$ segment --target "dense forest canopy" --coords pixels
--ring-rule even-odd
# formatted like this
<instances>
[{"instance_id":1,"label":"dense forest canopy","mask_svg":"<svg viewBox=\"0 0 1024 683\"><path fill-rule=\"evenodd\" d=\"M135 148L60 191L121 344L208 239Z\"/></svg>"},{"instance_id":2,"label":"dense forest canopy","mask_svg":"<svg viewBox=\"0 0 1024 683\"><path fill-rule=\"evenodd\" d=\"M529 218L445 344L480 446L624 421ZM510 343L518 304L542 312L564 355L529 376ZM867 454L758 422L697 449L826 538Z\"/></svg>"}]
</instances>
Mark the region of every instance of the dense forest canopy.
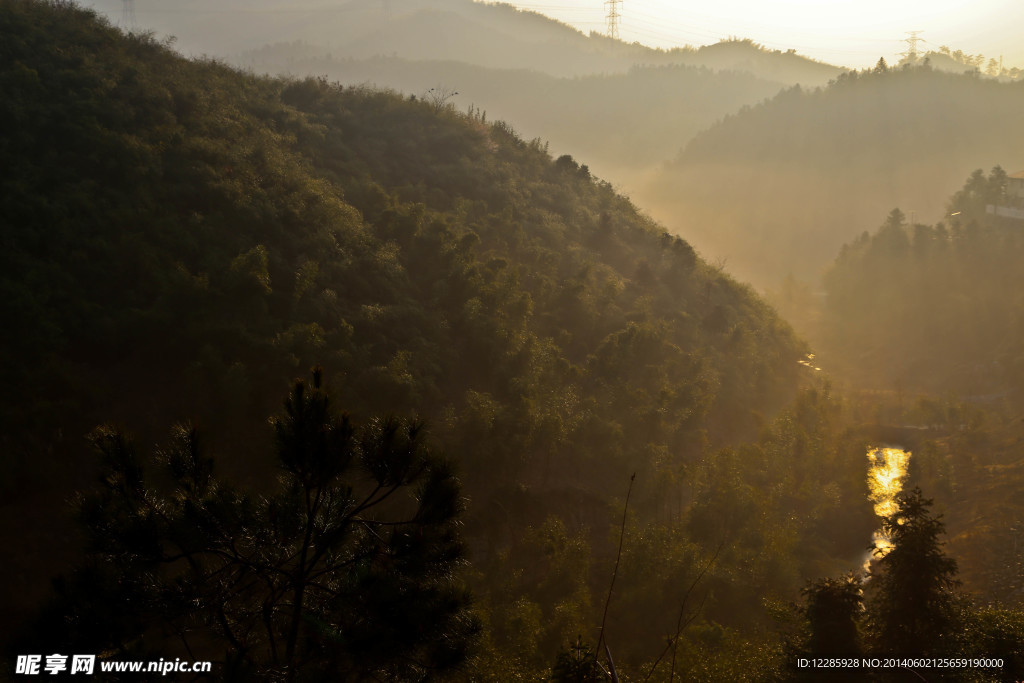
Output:
<instances>
[{"instance_id":1,"label":"dense forest canopy","mask_svg":"<svg viewBox=\"0 0 1024 683\"><path fill-rule=\"evenodd\" d=\"M748 39L731 38L698 48L655 49L638 43L629 44L595 32L587 35L541 14L501 3L449 0L441 3L410 0L395 3L343 2L284 9L274 2L261 0L242 9L217 2L180 2L174 11L140 7L139 25L179 39L177 43L186 54L210 55L259 74L326 77L346 85L367 84L418 96L437 86L447 87L458 110L479 109L494 119L510 120L525 137L550 141L556 156L567 152L583 159L604 178L627 189L639 186L646 173L669 159L696 133L743 105L758 102L793 84L822 85L842 72L839 67L811 60L793 51L771 50ZM99 0L93 5L116 21L124 22L121 3Z\"/></svg>"},{"instance_id":2,"label":"dense forest canopy","mask_svg":"<svg viewBox=\"0 0 1024 683\"><path fill-rule=\"evenodd\" d=\"M845 244L823 276L824 297L818 298L795 286L779 295L813 336L818 362L849 389L875 396L872 420L904 425L902 439L917 442L911 464L912 476L925 490L931 491L945 508L950 528L950 551L959 558L960 574L971 591L1017 605L1022 596L1019 521L1024 513L1015 494L1024 481L1024 462L1020 458L1022 397L1019 263L1023 255L1022 220L995 212L999 208L1011 208L1019 202L1009 174L997 165L987 172L976 169L943 206L947 219L931 225L916 221L899 209L892 209L878 228Z\"/></svg>"},{"instance_id":3,"label":"dense forest canopy","mask_svg":"<svg viewBox=\"0 0 1024 683\"><path fill-rule=\"evenodd\" d=\"M186 61L145 35L125 35L70 4L5 1L2 5L5 68L2 119L11 135L2 149L4 338L4 461L8 506L39 517L48 534L70 541L59 500L93 471L81 437L101 422L123 425L143 444L159 441L172 421L189 417L219 455L220 470L247 486L265 487L274 469L260 429L289 379L319 361L341 405L364 417L389 413L421 416L458 463L472 505L466 521L482 567L534 542L522 528L557 529L594 549L594 571L604 570L609 504L636 471L638 525L690 516L693 529L725 523L729 533L764 520L712 514L730 474L708 458L715 449L751 438L797 391L803 345L756 295L700 260L684 240L668 235L569 156L552 159L538 141L525 142L505 123L457 114L444 104L316 80L253 79L212 61ZM541 586L520 580L493 596L492 628L510 628L528 603L553 610ZM39 566L52 562L41 543L8 565L25 601L39 595ZM573 618L549 624L548 648L592 618L591 575L583 571ZM682 572L721 538L706 531L709 540L674 559ZM686 468L707 483L682 493L677 482ZM753 556L762 542L756 534L733 552ZM521 655L544 667L544 647ZM783 574L780 591L796 578Z\"/></svg>"},{"instance_id":4,"label":"dense forest canopy","mask_svg":"<svg viewBox=\"0 0 1024 683\"><path fill-rule=\"evenodd\" d=\"M733 274L767 289L791 273L802 281L813 281L840 245L895 204L924 213L954 190L965 168L1024 165L1013 153L1015 96L936 77L875 79L803 57L794 50L771 50L748 39L731 38L699 48L660 50L581 32L544 16L504 4L456 0L303 7L284 13L268 0L240 12L225 11L217 3L182 3L176 12L145 12L143 24L187 41L186 52L219 56L242 68L278 75L324 76L348 85L370 84L419 96L438 86L451 91L456 109L484 111L490 118L511 121L527 138L540 137L558 155L570 153L635 198L672 233L681 235L714 262L725 260ZM926 53L908 52L893 70L967 73L976 82L1021 83L1019 67L944 46ZM812 95L831 81L858 82L860 87ZM123 14L119 3L101 1L98 6L115 19ZM799 85L801 98L787 90Z\"/></svg>"},{"instance_id":5,"label":"dense forest canopy","mask_svg":"<svg viewBox=\"0 0 1024 683\"><path fill-rule=\"evenodd\" d=\"M186 62L144 36L121 37L111 28L79 19L71 6L55 5L36 31L17 25L36 5L8 4L9 93L3 115L19 132L5 147L5 290L10 319L9 340L21 360L6 364L12 387L43 386L56 403L99 388L88 379L102 367L116 419L152 416L152 405L135 400L133 385L143 375L179 401L162 408L175 414L202 396L220 413L220 392L241 388L240 420L263 388L320 359L367 410L425 411L436 418L447 415L437 397L471 394L540 411L555 409L520 373L559 393L609 391L608 382L637 381L644 387L628 411L665 421L668 434L685 427L733 435L752 410L769 410L795 390L793 361L804 349L761 300L698 258L684 240L669 236L567 155L553 161L537 142L519 140L508 124L457 115L445 106L372 90L340 88L321 80L283 81L253 79L211 62ZM614 371L634 353L652 367L628 380ZM59 405L35 402L10 424L24 423ZM59 51L46 32L73 32ZM64 384L40 381L39 371L55 372Z\"/></svg>"},{"instance_id":6,"label":"dense forest canopy","mask_svg":"<svg viewBox=\"0 0 1024 683\"><path fill-rule=\"evenodd\" d=\"M863 386L899 385L908 391L965 396L998 396L1019 404L1022 379L1017 341L1020 337L1020 261L1024 253L1022 220L989 212L993 207L1012 204L1007 194L1007 172L997 166L987 174L978 169L946 205L948 220L931 225L911 220L897 208L874 233L866 233L844 246L824 277L826 297L819 329L820 349L843 375L858 377Z\"/></svg>"},{"instance_id":7,"label":"dense forest canopy","mask_svg":"<svg viewBox=\"0 0 1024 683\"><path fill-rule=\"evenodd\" d=\"M224 679L311 680L378 679L569 680L613 660L623 680L793 679L794 656L836 641L831 624L865 654L886 653L879 639L907 624L872 598L861 618L857 578L835 579L859 567L877 520L866 497L865 451L885 426L879 405L840 393L815 365L810 349L764 300L647 216L582 163L473 108L463 114L444 87L410 95L316 78L262 78L209 59L186 59L149 34L127 33L64 0L0 0L0 334L0 450L4 514L0 537L13 552L0 579L12 594L2 624L9 667L24 652L95 651L103 658L209 656ZM957 564L941 555L942 526L921 492L906 498L926 532L916 538L935 571L949 626L935 653L1005 656L1007 675L1020 675L1021 628L1006 574L982 575L976 561L1002 540L992 529L962 539L963 517L949 519L968 585L987 612L956 591ZM947 510L960 492L979 493L1014 467L1013 423L951 401L909 475ZM910 544L866 578L869 594L899 593L920 556ZM984 176L953 202L973 212L993 179Z\"/></svg>"}]
</instances>

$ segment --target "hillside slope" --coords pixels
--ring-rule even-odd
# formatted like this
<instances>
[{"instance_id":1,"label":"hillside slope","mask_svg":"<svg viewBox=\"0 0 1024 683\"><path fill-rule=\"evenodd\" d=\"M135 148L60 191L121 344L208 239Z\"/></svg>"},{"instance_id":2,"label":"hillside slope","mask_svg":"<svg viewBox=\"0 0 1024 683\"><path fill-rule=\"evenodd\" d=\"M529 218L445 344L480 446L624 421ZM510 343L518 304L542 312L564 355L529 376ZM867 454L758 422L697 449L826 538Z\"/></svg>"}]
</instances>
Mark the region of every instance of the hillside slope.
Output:
<instances>
[{"instance_id":1,"label":"hillside slope","mask_svg":"<svg viewBox=\"0 0 1024 683\"><path fill-rule=\"evenodd\" d=\"M448 88L451 103L460 110L477 109L491 117L515 122L516 130L529 139L537 137L550 142L556 154L570 152L603 175L620 181L666 160L666 154L685 145L698 132L746 104L774 96L783 85L741 72L717 73L705 68L680 65L634 67L624 73L558 78L537 71L486 68L459 61L412 61L392 56L362 60L339 60L299 45L282 45L255 52L251 65L260 70L293 76L322 75L345 84L369 84L421 97L432 88Z\"/></svg>"},{"instance_id":2,"label":"hillside slope","mask_svg":"<svg viewBox=\"0 0 1024 683\"><path fill-rule=\"evenodd\" d=\"M0 146L0 319L0 419L4 547L14 548L1 577L15 597L4 614L3 634L21 633L48 592L48 578L72 565L82 552L67 502L90 487L97 471L83 436L103 422L131 431L142 454L165 442L170 424L189 419L225 478L257 497L277 482L267 423L290 381L320 363L335 405L361 424L389 414L425 419L434 445L455 461L467 507L460 521L472 553L465 571L486 629L479 666L499 681L512 669L543 677L568 639L594 629L615 559L625 493L635 472L629 505L629 535L618 586L623 604L610 628L623 667L639 673L656 659L677 620L673 609L703 567L710 594L689 648L726 680L744 663L734 655L739 642L751 658L763 656L771 605L796 598L805 578L837 571L861 554L872 523L864 491L862 442L842 437L841 404L800 360L808 349L756 294L700 259L684 239L670 235L567 154L553 159L539 142L525 142L506 124L456 112L444 103L326 81L261 79L210 61L187 61L147 36L126 35L68 3L0 0L0 125L11 133Z\"/></svg>"},{"instance_id":3,"label":"hillside slope","mask_svg":"<svg viewBox=\"0 0 1024 683\"><path fill-rule=\"evenodd\" d=\"M800 347L766 306L743 288L699 261L683 240L671 238L569 157L556 160L512 134L507 123L487 124L440 107L373 90L341 88L318 80L288 82L253 79L210 62L186 62L145 38L118 39L108 27L65 36L81 47L57 52L47 32L68 32L67 25L30 30L9 44L4 123L20 131L4 147L6 314L22 332L8 339L25 358L42 363L48 353L92 372L122 367L131 375L157 358L168 371L164 390L180 384L179 370L215 362L193 357L217 335L214 355L259 372L269 357L286 350L292 368L301 368L323 353L349 380L360 399L400 410L433 404L442 386L498 381L498 367L551 341L562 359L589 381L587 362L620 333L649 327L656 346L670 344L713 378L708 388L755 382L734 397L752 409L784 389L794 375L787 362ZM741 367L719 335L732 334L739 343L747 332L764 338L763 350ZM391 363L406 363L429 374L404 388L382 386L405 376ZM36 364L20 361L6 366L15 375ZM405 340L385 339L398 329L408 330ZM396 376L368 379L388 367Z\"/></svg>"},{"instance_id":4,"label":"hillside slope","mask_svg":"<svg viewBox=\"0 0 1024 683\"><path fill-rule=\"evenodd\" d=\"M789 52L772 51L748 40L731 39L699 48L661 50L611 39L594 32L588 36L551 18L507 5L458 0L439 3L412 0L390 3L327 3L290 7L263 0L241 9L218 3L179 3L173 11L139 7L139 25L177 37L177 44L184 53L214 55L244 69L275 75L327 77L348 85L369 84L419 96L432 88L447 87L458 110L472 106L511 122L527 137L551 141L556 150L583 157L606 178L631 190L648 167L663 163L699 131L739 108L775 95L781 87L798 83L808 86L822 85L842 70ZM115 19L121 17L121 4L101 1L96 5Z\"/></svg>"},{"instance_id":5,"label":"hillside slope","mask_svg":"<svg viewBox=\"0 0 1024 683\"><path fill-rule=\"evenodd\" d=\"M791 89L762 104L742 111L701 134L637 196L664 221L689 227L688 235L703 254L725 259L736 274L772 286L789 273L813 281L842 243L877 224L878 218L898 206L914 220L932 222L942 218L945 199L958 188L965 174L978 167L1024 168L1024 133L1015 114L1024 107L1024 83L1004 83L974 75L951 74L925 67L851 72L822 90Z\"/></svg>"},{"instance_id":6,"label":"hillside slope","mask_svg":"<svg viewBox=\"0 0 1024 683\"><path fill-rule=\"evenodd\" d=\"M1008 204L1013 200L1006 197L1007 173L998 167L987 175L978 169L947 205L952 218L934 225L908 223L904 214L895 209L876 232L866 233L843 247L823 278L826 292L820 335L821 349L839 373L872 387L898 386L907 391L922 391L934 396L958 396L1019 407L1024 378L1019 348L1024 331L1021 327L1021 270L1017 266L1024 257L1024 235L1021 220L986 213L985 205Z\"/></svg>"},{"instance_id":7,"label":"hillside slope","mask_svg":"<svg viewBox=\"0 0 1024 683\"><path fill-rule=\"evenodd\" d=\"M321 362L342 405L362 414L420 414L459 459L473 495L525 485L538 490L583 490L602 499L629 471L651 472L699 456L707 442L721 446L755 434L761 422L794 395L803 347L767 305L742 286L698 259L685 240L670 236L569 157L556 159L497 124L384 92L336 86L320 80L281 81L252 78L210 61L186 61L145 37L125 36L72 6L7 0L0 4L4 70L0 125L15 131L0 148L3 250L0 259L3 360L0 370L5 505L46 517L64 514L50 503L90 475L81 435L105 420L129 426L142 440L159 439L170 422L189 417L225 450L229 472L253 483L266 476L269 459L260 453L261 427L290 378ZM30 563L46 553L43 539L20 559Z\"/></svg>"}]
</instances>

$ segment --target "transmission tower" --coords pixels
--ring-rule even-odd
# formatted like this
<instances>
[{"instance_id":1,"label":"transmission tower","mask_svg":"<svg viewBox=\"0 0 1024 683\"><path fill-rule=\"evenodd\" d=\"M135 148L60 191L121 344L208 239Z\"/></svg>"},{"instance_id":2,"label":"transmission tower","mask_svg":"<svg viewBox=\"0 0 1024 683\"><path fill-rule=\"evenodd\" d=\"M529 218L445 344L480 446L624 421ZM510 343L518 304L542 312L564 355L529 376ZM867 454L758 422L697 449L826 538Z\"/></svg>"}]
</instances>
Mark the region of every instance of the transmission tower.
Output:
<instances>
[{"instance_id":1,"label":"transmission tower","mask_svg":"<svg viewBox=\"0 0 1024 683\"><path fill-rule=\"evenodd\" d=\"M902 41L908 43L908 51L899 54L907 59L906 60L912 63L916 63L918 59L918 51L917 47L919 42L926 42L924 39L919 37L919 34L923 33L923 31L909 31L905 32L910 36Z\"/></svg>"},{"instance_id":2,"label":"transmission tower","mask_svg":"<svg viewBox=\"0 0 1024 683\"><path fill-rule=\"evenodd\" d=\"M135 31L136 25L134 7L134 0L122 0L122 23L123 27L130 31Z\"/></svg>"},{"instance_id":3,"label":"transmission tower","mask_svg":"<svg viewBox=\"0 0 1024 683\"><path fill-rule=\"evenodd\" d=\"M607 33L610 38L615 39L619 39L619 28L621 17L620 8L623 0L605 0L604 4L607 11Z\"/></svg>"}]
</instances>

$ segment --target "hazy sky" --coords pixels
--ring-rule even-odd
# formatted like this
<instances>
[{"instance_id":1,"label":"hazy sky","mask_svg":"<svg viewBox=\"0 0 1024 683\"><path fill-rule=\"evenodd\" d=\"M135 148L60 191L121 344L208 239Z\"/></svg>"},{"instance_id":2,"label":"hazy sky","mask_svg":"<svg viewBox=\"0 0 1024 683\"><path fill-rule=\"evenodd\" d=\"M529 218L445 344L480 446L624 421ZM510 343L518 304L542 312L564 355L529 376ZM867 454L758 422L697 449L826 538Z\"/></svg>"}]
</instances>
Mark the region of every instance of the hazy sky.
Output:
<instances>
[{"instance_id":1,"label":"hazy sky","mask_svg":"<svg viewBox=\"0 0 1024 683\"><path fill-rule=\"evenodd\" d=\"M907 31L922 31L918 50L937 49L942 45L991 58L1004 57L1006 65L1024 67L1024 0L976 0L972 2L945 0L796 0L781 1L733 0L697 3L662 0L622 0L620 7L620 38L661 47L710 44L731 36L752 39L774 49L793 49L812 58L848 67L872 66L881 55L889 61L909 46L903 42ZM606 31L606 6L602 0L531 0L511 4L555 17L584 31Z\"/></svg>"}]
</instances>

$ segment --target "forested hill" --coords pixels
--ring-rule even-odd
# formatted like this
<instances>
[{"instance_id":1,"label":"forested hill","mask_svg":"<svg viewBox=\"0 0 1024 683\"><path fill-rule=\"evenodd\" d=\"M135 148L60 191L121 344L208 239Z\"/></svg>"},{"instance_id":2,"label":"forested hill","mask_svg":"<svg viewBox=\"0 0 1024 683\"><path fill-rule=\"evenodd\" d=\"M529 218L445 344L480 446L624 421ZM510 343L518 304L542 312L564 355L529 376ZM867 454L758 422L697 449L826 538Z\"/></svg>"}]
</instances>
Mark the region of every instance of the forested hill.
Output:
<instances>
[{"instance_id":1,"label":"forested hill","mask_svg":"<svg viewBox=\"0 0 1024 683\"><path fill-rule=\"evenodd\" d=\"M388 2L310 2L297 6L277 0L253 0L242 5L224 0L178 0L172 10L163 7L138 5L138 26L177 37L185 54L207 54L259 69L271 66L249 52L267 45L296 44L320 57L331 55L339 59L364 59L382 56L395 56L414 61L456 61L488 68L532 70L558 77L622 73L637 65L687 64L719 70L745 71L764 79L785 83L822 84L842 70L795 53L767 49L748 40L729 39L712 46L664 50L610 38L597 31L588 35L548 16L505 3L470 0L395 0ZM118 0L96 0L90 5L120 22L124 9ZM591 18L604 23L604 10L597 6Z\"/></svg>"},{"instance_id":2,"label":"forested hill","mask_svg":"<svg viewBox=\"0 0 1024 683\"><path fill-rule=\"evenodd\" d=\"M640 199L661 217L685 217L693 228L690 236L702 253L725 258L738 275L772 286L789 272L810 280L826 265L839 247L897 205L915 219L930 222L942 219L945 199L958 188L965 173L977 167L1024 167L1021 146L1024 136L1016 112L1024 110L1024 82L1007 83L974 74L952 74L924 66L892 69L880 64L876 69L847 73L822 90L791 89L760 105L743 110L695 137Z\"/></svg>"},{"instance_id":3,"label":"forested hill","mask_svg":"<svg viewBox=\"0 0 1024 683\"><path fill-rule=\"evenodd\" d=\"M693 66L675 65L633 67L627 73L594 74L572 78L559 78L533 70L487 68L458 61L413 61L392 56L359 60L335 59L321 51L305 51L302 46L278 45L255 52L250 63L257 70L286 75L324 75L343 84L374 84L419 96L432 88L447 87L457 109L479 108L482 115L514 121L521 134L550 141L552 149L585 158L592 168L616 173L619 179L635 177L638 171L666 162L666 153L683 147L693 136L717 120L747 104L774 96L785 85L743 72L718 72Z\"/></svg>"},{"instance_id":4,"label":"forested hill","mask_svg":"<svg viewBox=\"0 0 1024 683\"><path fill-rule=\"evenodd\" d=\"M630 44L595 33L587 35L546 16L504 4L468 0L323 3L295 6L271 0L255 0L240 7L225 0L181 0L170 10L139 5L138 25L178 38L176 44L183 53L212 55L246 70L275 75L325 77L346 85L368 84L419 96L433 88L448 88L456 109L479 108L492 118L513 121L522 135L550 140L553 152L581 157L604 178L631 189L647 169L665 162L698 132L741 107L770 97L791 84L823 85L842 70L791 52L769 50L749 40L732 39L699 48L654 49L638 43ZM111 0L97 0L93 6L106 11L112 20L122 21L122 3Z\"/></svg>"},{"instance_id":5,"label":"forested hill","mask_svg":"<svg viewBox=\"0 0 1024 683\"><path fill-rule=\"evenodd\" d=\"M1024 372L1019 342L1023 335L1021 309L1022 274L1019 265L1024 257L1024 225L1021 220L986 213L985 205L1011 205L1013 199L1006 196L1007 173L997 166L987 176L979 169L970 176L962 189L953 195L947 206L952 218L936 224L910 223L906 214L894 209L879 229L845 244L822 280L827 294L819 339L828 364L841 374L873 387L897 386L906 392L925 391L934 396L968 396L981 403L1001 402L1020 410Z\"/></svg>"},{"instance_id":6,"label":"forested hill","mask_svg":"<svg viewBox=\"0 0 1024 683\"><path fill-rule=\"evenodd\" d=\"M126 35L69 3L0 0L0 202L0 324L5 537L19 537L23 551L4 565L16 594L29 601L69 546L49 522L65 513L61 501L92 472L82 436L101 421L124 425L146 443L161 439L174 420L189 418L223 456L218 466L257 485L269 471L265 427L289 381L319 362L339 404L358 415L419 414L459 466L474 500L501 500L501 491L525 491L557 508L559 490L606 501L638 471L638 500L657 507L656 482L708 449L750 436L793 395L804 347L763 301L697 256L685 240L669 235L569 156L552 160L538 141L524 142L507 124L455 113L442 101L425 101L313 79L290 81L255 78L210 61L188 61L145 36ZM20 524L29 517L47 531L25 535Z\"/></svg>"}]
</instances>

